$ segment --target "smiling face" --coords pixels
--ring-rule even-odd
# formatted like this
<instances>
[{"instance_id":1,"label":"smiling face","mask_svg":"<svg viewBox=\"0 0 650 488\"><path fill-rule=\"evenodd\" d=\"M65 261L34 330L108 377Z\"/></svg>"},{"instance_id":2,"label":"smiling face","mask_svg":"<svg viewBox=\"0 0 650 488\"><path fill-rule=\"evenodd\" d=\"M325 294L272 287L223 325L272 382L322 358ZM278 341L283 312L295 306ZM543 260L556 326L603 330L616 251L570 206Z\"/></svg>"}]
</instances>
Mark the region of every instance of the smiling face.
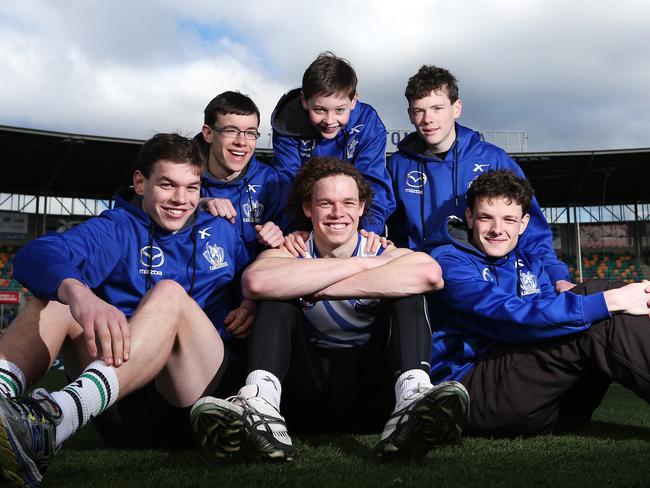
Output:
<instances>
[{"instance_id":1,"label":"smiling face","mask_svg":"<svg viewBox=\"0 0 650 488\"><path fill-rule=\"evenodd\" d=\"M182 228L194 212L199 202L200 194L200 176L196 166L167 160L158 160L153 166L150 177L146 178L140 171L136 171L133 176L135 190L138 195L142 196L142 206L144 211L162 228L168 231L176 231Z\"/></svg>"},{"instance_id":2,"label":"smiling face","mask_svg":"<svg viewBox=\"0 0 650 488\"><path fill-rule=\"evenodd\" d=\"M301 92L301 102L303 109L307 111L311 123L325 139L334 139L342 128L348 123L351 111L356 107L357 99L356 94L351 100L348 95L340 94L335 94L326 96L320 95L315 95L307 100Z\"/></svg>"},{"instance_id":3,"label":"smiling face","mask_svg":"<svg viewBox=\"0 0 650 488\"><path fill-rule=\"evenodd\" d=\"M466 219L469 227L472 231L472 244L489 257L502 257L514 249L517 244L519 237L525 230L530 218L529 214L522 215L522 205L502 197L496 197L491 199L478 197L473 210L466 208Z\"/></svg>"},{"instance_id":4,"label":"smiling face","mask_svg":"<svg viewBox=\"0 0 650 488\"><path fill-rule=\"evenodd\" d=\"M303 211L307 218L311 219L317 246L322 255L334 254L338 256L351 255L357 242L357 231L360 218L363 214L365 204L359 200L359 192L356 182L352 177L344 175L335 175L322 178L314 184L311 201L303 203Z\"/></svg>"},{"instance_id":5,"label":"smiling face","mask_svg":"<svg viewBox=\"0 0 650 488\"><path fill-rule=\"evenodd\" d=\"M449 150L455 139L455 120L460 116L462 108L462 102L458 100L452 104L445 88L431 91L428 96L415 100L410 101L408 112L411 123L415 126L416 131L434 153L441 153Z\"/></svg>"},{"instance_id":6,"label":"smiling face","mask_svg":"<svg viewBox=\"0 0 650 488\"><path fill-rule=\"evenodd\" d=\"M236 137L230 137L226 134L218 132L208 125L204 125L202 130L204 138L210 147L208 166L209 171L218 179L225 181L234 179L242 172L253 156L256 146L256 139L247 139L243 131L257 131L259 121L256 114L240 115L231 113L229 114L218 114L214 126L223 129L236 129L241 131Z\"/></svg>"}]
</instances>

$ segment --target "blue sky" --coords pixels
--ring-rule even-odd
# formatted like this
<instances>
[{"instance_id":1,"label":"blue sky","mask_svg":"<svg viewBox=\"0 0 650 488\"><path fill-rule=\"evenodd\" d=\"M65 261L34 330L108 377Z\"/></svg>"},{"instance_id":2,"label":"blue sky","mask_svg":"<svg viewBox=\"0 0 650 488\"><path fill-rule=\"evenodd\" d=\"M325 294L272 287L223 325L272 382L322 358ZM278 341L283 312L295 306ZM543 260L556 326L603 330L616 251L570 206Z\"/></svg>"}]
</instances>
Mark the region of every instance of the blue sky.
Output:
<instances>
[{"instance_id":1,"label":"blue sky","mask_svg":"<svg viewBox=\"0 0 650 488\"><path fill-rule=\"evenodd\" d=\"M459 79L464 108L460 122L480 130L527 130L529 150L571 150L650 147L650 10L643 0L601 1L517 0L479 0L394 2L375 0L288 1L252 0L245 2L184 0L90 2L81 0L19 1L5 1L0 15L0 124L117 137L146 138L159 131L177 130L190 136L201 128L203 108L212 97L224 90L237 89L253 97L262 112L262 132L269 132L268 119L280 95L298 84L305 68L321 51L330 50L350 60L358 73L360 98L376 107L389 129L409 129L403 92L406 81L422 64L436 64L450 69Z\"/></svg>"}]
</instances>

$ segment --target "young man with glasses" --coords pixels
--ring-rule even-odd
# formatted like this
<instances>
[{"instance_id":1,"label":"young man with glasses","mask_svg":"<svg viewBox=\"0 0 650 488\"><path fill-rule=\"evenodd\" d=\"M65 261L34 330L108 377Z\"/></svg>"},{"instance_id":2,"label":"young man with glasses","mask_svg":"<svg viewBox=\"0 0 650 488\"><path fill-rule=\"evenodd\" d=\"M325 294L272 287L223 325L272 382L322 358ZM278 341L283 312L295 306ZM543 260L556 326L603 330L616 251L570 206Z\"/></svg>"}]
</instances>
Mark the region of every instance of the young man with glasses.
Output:
<instances>
[{"instance_id":1,"label":"young man with glasses","mask_svg":"<svg viewBox=\"0 0 650 488\"><path fill-rule=\"evenodd\" d=\"M259 110L250 98L238 92L226 91L216 96L206 107L204 113L204 123L201 133L194 138L200 144L208 162L208 167L202 181L202 196L212 198L204 203L211 213L224 217L237 226L245 241L249 252L253 257L267 247L273 248L282 245L284 238L281 226L283 225L282 212L285 194L289 191L283 182L278 171L258 161L255 157L256 142L260 135L258 130L260 118Z\"/></svg>"},{"instance_id":2,"label":"young man with glasses","mask_svg":"<svg viewBox=\"0 0 650 488\"><path fill-rule=\"evenodd\" d=\"M249 255L254 258L262 249L280 247L284 241L283 228L283 207L288 190L280 176L279 172L256 159L254 153L260 134L258 130L260 118L259 110L253 101L247 96L235 91L226 91L216 96L204 109L204 124L201 132L194 138L201 148L208 164L202 179L201 195L206 210L230 221L243 237ZM214 317L207 311L215 323L224 324L225 328L220 331L225 341L229 341L232 336L242 338L248 334L253 319L254 305L250 300L242 300L238 287L233 292L233 309L224 317Z\"/></svg>"}]
</instances>

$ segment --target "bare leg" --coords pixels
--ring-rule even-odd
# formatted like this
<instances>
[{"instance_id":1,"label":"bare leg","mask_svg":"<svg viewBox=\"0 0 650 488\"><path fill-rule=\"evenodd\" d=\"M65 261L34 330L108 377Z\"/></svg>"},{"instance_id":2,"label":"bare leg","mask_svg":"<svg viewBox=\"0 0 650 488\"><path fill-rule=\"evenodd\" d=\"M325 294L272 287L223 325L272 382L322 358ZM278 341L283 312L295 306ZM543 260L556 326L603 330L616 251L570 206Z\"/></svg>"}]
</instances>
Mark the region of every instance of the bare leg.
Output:
<instances>
[{"instance_id":1,"label":"bare leg","mask_svg":"<svg viewBox=\"0 0 650 488\"><path fill-rule=\"evenodd\" d=\"M130 321L132 332L132 351L130 360L120 367L115 369L120 385L120 398L131 391L140 387L155 378L157 388L162 395L171 405L183 407L191 405L200 397L211 383L223 360L224 354L223 344L215 327L194 300L190 298L179 284L168 279L158 283L144 298Z\"/></svg>"},{"instance_id":2,"label":"bare leg","mask_svg":"<svg viewBox=\"0 0 650 488\"><path fill-rule=\"evenodd\" d=\"M5 359L12 362L18 366L25 376L28 385L40 379L45 373L59 353L64 343L68 343L67 351L71 362L70 366L75 374L91 361L82 339L82 329L72 317L68 306L57 302L51 302L34 298L29 303L23 312L17 316L10 326L6 330L0 342L0 359Z\"/></svg>"}]
</instances>

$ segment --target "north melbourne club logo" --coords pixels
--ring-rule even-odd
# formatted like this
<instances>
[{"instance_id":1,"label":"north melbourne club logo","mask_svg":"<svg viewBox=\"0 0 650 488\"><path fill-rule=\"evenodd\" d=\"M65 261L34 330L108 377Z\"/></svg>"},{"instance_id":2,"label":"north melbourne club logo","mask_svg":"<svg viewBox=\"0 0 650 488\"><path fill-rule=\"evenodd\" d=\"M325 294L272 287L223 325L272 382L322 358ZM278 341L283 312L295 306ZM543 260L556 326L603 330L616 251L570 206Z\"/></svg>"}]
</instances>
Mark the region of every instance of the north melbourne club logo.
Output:
<instances>
[{"instance_id":1,"label":"north melbourne club logo","mask_svg":"<svg viewBox=\"0 0 650 488\"><path fill-rule=\"evenodd\" d=\"M255 200L251 200L250 203L243 203L242 207L244 214L243 222L257 223L255 224L261 223L262 219L262 215L264 210L264 205L259 202Z\"/></svg>"},{"instance_id":2,"label":"north melbourne club logo","mask_svg":"<svg viewBox=\"0 0 650 488\"><path fill-rule=\"evenodd\" d=\"M299 149L299 154L303 162L311 158L311 154L316 142L314 139L300 139L299 144L298 151Z\"/></svg>"},{"instance_id":3,"label":"north melbourne club logo","mask_svg":"<svg viewBox=\"0 0 650 488\"><path fill-rule=\"evenodd\" d=\"M422 194L423 192L422 188L428 183L428 179L426 174L418 170L414 170L409 172L406 177L406 184L408 188L403 189L406 192L413 193Z\"/></svg>"},{"instance_id":4,"label":"north melbourne club logo","mask_svg":"<svg viewBox=\"0 0 650 488\"><path fill-rule=\"evenodd\" d=\"M537 278L535 275L530 272L524 272L520 274L521 296L541 293L541 291L538 287Z\"/></svg>"},{"instance_id":5,"label":"north melbourne club logo","mask_svg":"<svg viewBox=\"0 0 650 488\"><path fill-rule=\"evenodd\" d=\"M164 253L161 248L154 246L145 246L140 249L140 264L146 268L138 270L140 274L162 275L162 271L155 269L162 267L165 261Z\"/></svg>"},{"instance_id":6,"label":"north melbourne club logo","mask_svg":"<svg viewBox=\"0 0 650 488\"><path fill-rule=\"evenodd\" d=\"M354 137L352 137L348 142L346 148L346 158L347 160L351 160L354 156L355 151L357 146L359 142L358 138Z\"/></svg>"},{"instance_id":7,"label":"north melbourne club logo","mask_svg":"<svg viewBox=\"0 0 650 488\"><path fill-rule=\"evenodd\" d=\"M210 264L210 271L214 270L228 266L228 264L225 260L225 254L223 248L208 242L202 255Z\"/></svg>"}]
</instances>

